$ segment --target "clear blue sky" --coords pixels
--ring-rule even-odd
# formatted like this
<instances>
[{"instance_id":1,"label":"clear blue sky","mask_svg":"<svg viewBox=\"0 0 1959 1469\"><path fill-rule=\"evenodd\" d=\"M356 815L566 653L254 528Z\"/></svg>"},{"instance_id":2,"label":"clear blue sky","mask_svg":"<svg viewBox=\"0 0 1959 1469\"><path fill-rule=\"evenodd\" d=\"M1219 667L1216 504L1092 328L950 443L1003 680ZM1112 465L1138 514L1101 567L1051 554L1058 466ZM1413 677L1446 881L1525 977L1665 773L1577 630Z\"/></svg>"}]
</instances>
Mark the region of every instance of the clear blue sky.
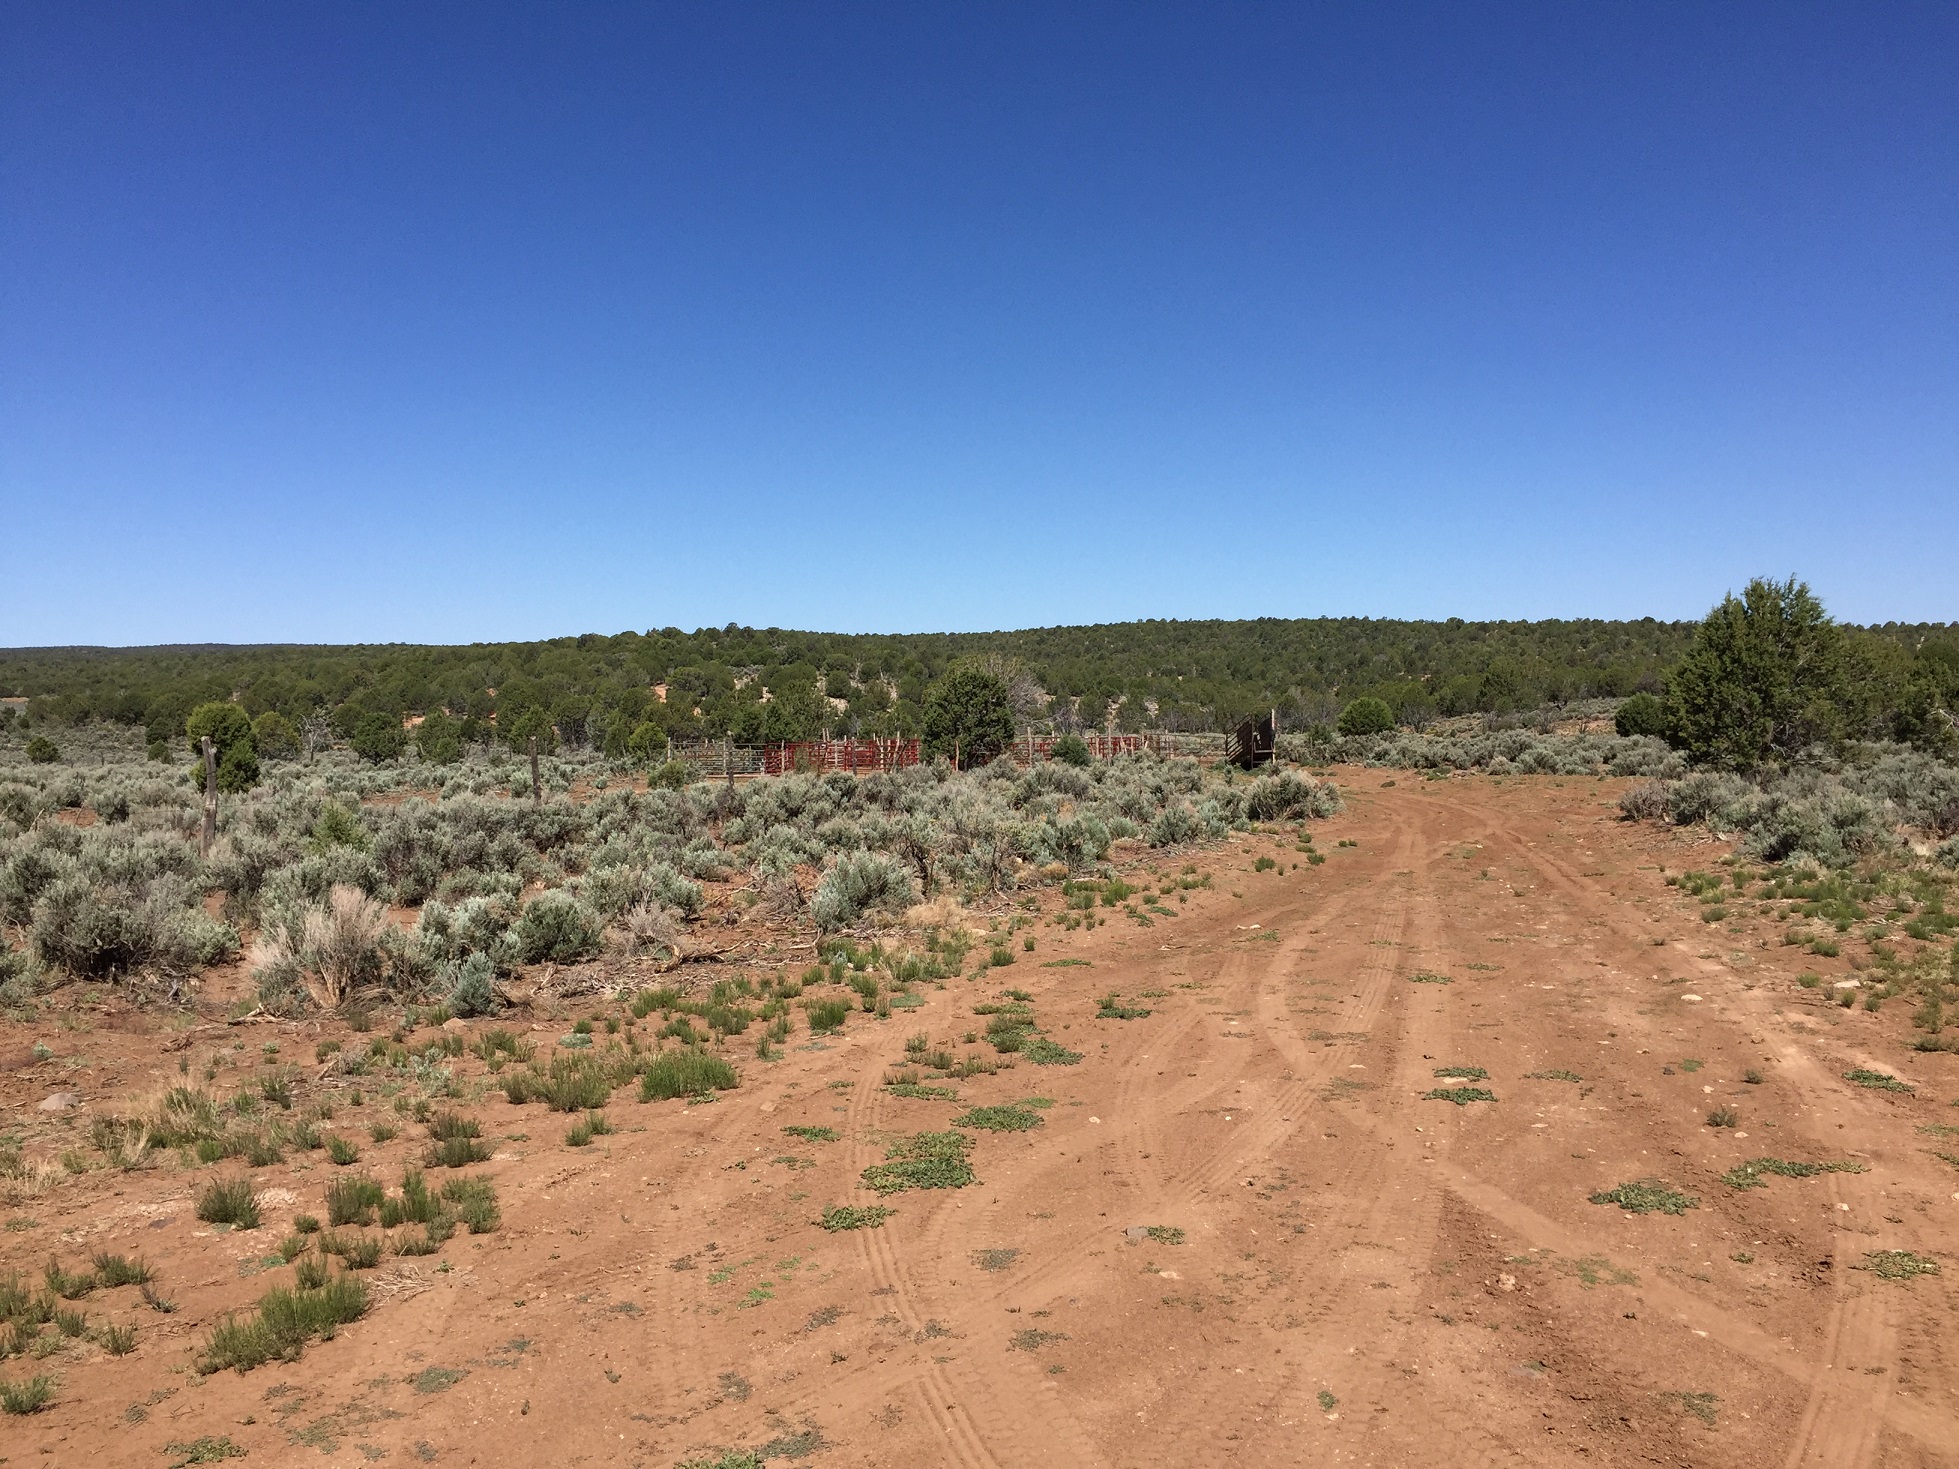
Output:
<instances>
[{"instance_id":1,"label":"clear blue sky","mask_svg":"<svg viewBox=\"0 0 1959 1469\"><path fill-rule=\"evenodd\" d=\"M0 644L487 639L735 622L851 631L973 629L1164 616L1693 616L1754 573L1802 574L1849 620L1959 618L1959 8L1943 4L1146 5L198 5L18 2L0 24Z\"/></svg>"}]
</instances>

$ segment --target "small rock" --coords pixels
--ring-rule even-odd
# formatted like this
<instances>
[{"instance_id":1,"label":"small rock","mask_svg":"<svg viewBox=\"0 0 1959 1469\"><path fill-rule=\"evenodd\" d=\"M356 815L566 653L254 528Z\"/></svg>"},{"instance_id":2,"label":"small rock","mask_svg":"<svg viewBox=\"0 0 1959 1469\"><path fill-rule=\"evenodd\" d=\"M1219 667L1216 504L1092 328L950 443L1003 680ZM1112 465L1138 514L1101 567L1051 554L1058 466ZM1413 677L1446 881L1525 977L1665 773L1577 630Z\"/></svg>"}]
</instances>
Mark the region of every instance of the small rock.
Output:
<instances>
[{"instance_id":1,"label":"small rock","mask_svg":"<svg viewBox=\"0 0 1959 1469\"><path fill-rule=\"evenodd\" d=\"M452 1017L443 1022L440 1028L446 1031L462 1031L467 1029L466 1023L459 1018Z\"/></svg>"},{"instance_id":2,"label":"small rock","mask_svg":"<svg viewBox=\"0 0 1959 1469\"><path fill-rule=\"evenodd\" d=\"M56 1092L43 1099L38 1105L38 1110L45 1112L61 1112L77 1108L82 1102L79 1094L72 1092Z\"/></svg>"}]
</instances>

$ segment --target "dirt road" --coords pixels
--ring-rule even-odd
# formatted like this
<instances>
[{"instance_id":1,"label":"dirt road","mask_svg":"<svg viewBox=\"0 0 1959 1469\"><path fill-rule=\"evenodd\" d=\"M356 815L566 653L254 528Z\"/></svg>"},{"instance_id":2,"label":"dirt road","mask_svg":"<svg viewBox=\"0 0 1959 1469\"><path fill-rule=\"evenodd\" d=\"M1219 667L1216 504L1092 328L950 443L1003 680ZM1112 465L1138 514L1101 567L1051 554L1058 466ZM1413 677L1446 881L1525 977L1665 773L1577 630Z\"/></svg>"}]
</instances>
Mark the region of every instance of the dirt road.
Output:
<instances>
[{"instance_id":1,"label":"dirt road","mask_svg":"<svg viewBox=\"0 0 1959 1469\"><path fill-rule=\"evenodd\" d=\"M1907 1052L1901 1015L1842 1010L1792 983L1796 960L1765 932L1709 927L1661 875L1719 852L1615 821L1615 784L1543 779L1424 781L1348 772L1346 812L1313 828L1325 863L1308 866L1289 835L1248 837L1194 859L1214 883L1147 927L1116 913L1092 932L1036 927L1038 948L981 981L953 980L917 1009L744 1065L743 1087L706 1106L613 1099L617 1133L576 1151L561 1144L566 1118L490 1096L474 1108L495 1146L504 1228L374 1270L375 1310L296 1362L197 1380L184 1349L270 1281L247 1278L333 1170L315 1161L260 1172L268 1219L258 1232L214 1233L191 1217L187 1174L93 1174L16 1212L36 1223L0 1236L0 1269L38 1269L50 1252L143 1247L180 1301L177 1315L145 1318L137 1354L69 1363L52 1408L0 1423L7 1462L166 1464L165 1445L223 1435L264 1463L675 1464L741 1447L808 1464L997 1466L1646 1464L1852 1466L1959 1464L1953 1246L1959 1178L1930 1130L1958 1121L1959 1056ZM971 1105L1048 1099L1032 1131L976 1134L973 1187L896 1194L883 1227L829 1234L814 1223L827 1204L874 1202L857 1181L892 1136L942 1128ZM1084 1059L963 1080L956 1100L900 1098L881 1084L913 1031L955 1043L985 1024L971 1010L1012 984L1026 992L1047 1035ZM1589 1196L1654 1179L1698 1202L1680 1214L1632 1213ZM1762 1157L1864 1167L1733 1188L1721 1175ZM1891 1249L1947 1258L1945 1273L1890 1280L1862 1266ZM1858 1065L1898 1073L1915 1092L1865 1090L1842 1078ZM406 1139L364 1160L383 1176L412 1155ZM1146 1017L1094 1019L1109 990ZM1494 1094L1462 1104L1424 1094L1459 1087ZM790 1136L784 1127L833 1128L836 1142Z\"/></svg>"}]
</instances>

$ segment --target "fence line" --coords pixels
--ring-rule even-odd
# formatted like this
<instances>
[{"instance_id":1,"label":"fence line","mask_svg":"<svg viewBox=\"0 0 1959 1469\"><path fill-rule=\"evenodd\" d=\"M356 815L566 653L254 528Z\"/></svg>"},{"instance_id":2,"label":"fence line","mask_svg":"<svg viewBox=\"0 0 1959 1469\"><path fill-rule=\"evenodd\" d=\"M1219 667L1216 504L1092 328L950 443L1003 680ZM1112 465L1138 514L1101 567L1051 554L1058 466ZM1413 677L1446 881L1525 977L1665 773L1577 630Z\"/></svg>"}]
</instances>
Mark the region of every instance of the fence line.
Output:
<instances>
[{"instance_id":1,"label":"fence line","mask_svg":"<svg viewBox=\"0 0 1959 1469\"><path fill-rule=\"evenodd\" d=\"M746 776L847 771L859 773L896 770L920 764L925 760L921 740L914 738L861 738L753 743L722 740L675 740L668 755L700 776ZM1152 731L1126 734L1079 733L1092 761L1107 762L1124 755L1152 753L1162 757L1216 758L1227 753L1230 737L1220 733ZM1025 732L1017 736L1001 755L1024 767L1052 760L1054 747L1063 736Z\"/></svg>"}]
</instances>

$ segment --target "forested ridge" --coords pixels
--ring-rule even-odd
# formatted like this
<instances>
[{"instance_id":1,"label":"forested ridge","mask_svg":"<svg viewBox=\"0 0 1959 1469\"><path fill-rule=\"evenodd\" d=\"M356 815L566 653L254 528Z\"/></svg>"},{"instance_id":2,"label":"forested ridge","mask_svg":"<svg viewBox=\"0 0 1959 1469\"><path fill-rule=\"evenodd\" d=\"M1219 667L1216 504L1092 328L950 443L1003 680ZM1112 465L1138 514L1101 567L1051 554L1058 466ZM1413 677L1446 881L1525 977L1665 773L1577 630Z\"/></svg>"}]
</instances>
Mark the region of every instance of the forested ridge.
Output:
<instances>
[{"instance_id":1,"label":"forested ridge","mask_svg":"<svg viewBox=\"0 0 1959 1469\"><path fill-rule=\"evenodd\" d=\"M652 631L467 646L180 645L137 648L47 648L0 650L0 695L25 700L30 723L120 722L180 734L187 711L211 700L234 700L253 716L275 710L298 725L325 719L345 733L367 714L447 715L486 732L542 715L570 743L601 742L605 731L652 723L677 736L734 734L741 738L797 738L819 733L916 734L926 686L958 660L985 657L1013 681L1024 718L1060 726L1218 730L1253 710L1277 708L1291 727L1326 723L1356 696L1380 697L1404 723L1477 710L1495 712L1659 689L1692 640L1695 622L1567 620L1485 622L1275 618L1250 620L1147 621L981 633L856 635L739 627ZM1952 636L1950 624L1887 625L1850 631L1895 659Z\"/></svg>"}]
</instances>

